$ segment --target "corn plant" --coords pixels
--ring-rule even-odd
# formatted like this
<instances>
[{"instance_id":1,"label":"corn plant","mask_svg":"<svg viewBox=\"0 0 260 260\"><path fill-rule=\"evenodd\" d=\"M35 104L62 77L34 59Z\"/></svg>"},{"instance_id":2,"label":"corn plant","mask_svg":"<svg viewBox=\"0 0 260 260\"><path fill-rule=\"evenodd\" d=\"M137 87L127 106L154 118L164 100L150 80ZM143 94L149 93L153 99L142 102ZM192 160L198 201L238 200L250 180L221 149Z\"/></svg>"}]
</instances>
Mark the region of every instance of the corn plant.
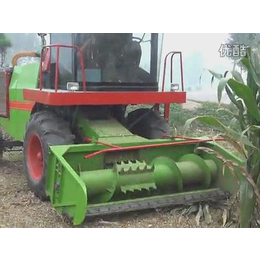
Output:
<instances>
[{"instance_id":1,"label":"corn plant","mask_svg":"<svg viewBox=\"0 0 260 260\"><path fill-rule=\"evenodd\" d=\"M240 179L240 187L239 192L240 196L239 217L239 221L240 227L250 227L254 211L260 207L260 197L259 193L260 181L260 99L260 50L247 48L247 56L242 58L236 62L241 64L247 75L247 79L245 83L242 76L235 65L232 71L221 74L210 71L214 79L218 79L218 85L217 92L219 104L221 102L223 91L226 92L230 100L235 106L237 112L233 112L229 110L225 109L227 113L231 114L233 118L229 126L219 120L211 116L200 116L187 120L184 129L185 132L195 120L220 130L220 135L233 145L240 154L245 157L245 161L244 170L240 169L243 175Z\"/></svg>"}]
</instances>

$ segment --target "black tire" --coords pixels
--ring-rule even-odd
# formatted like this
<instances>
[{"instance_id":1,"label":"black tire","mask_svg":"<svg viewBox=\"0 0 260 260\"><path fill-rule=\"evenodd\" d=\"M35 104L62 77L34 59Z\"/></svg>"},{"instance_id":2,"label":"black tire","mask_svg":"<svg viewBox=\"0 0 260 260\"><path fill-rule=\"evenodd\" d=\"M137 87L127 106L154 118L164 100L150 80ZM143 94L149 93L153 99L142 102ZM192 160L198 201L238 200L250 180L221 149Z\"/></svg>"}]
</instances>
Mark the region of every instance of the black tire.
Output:
<instances>
[{"instance_id":1,"label":"black tire","mask_svg":"<svg viewBox=\"0 0 260 260\"><path fill-rule=\"evenodd\" d=\"M142 108L129 113L127 117L127 126L128 128L132 133L148 139L158 139L162 138L165 134L168 135L170 134L170 128L168 124L165 119L161 117L159 113L151 109Z\"/></svg>"},{"instance_id":2,"label":"black tire","mask_svg":"<svg viewBox=\"0 0 260 260\"><path fill-rule=\"evenodd\" d=\"M48 200L45 190L45 186L47 170L47 163L49 148L50 145L59 145L74 144L74 137L71 132L68 123L54 114L50 112L46 111L42 111L36 113L31 116L29 123L28 122L24 140L23 149L25 170L25 174L30 190L38 197L43 201ZM39 153L37 155L37 146L41 151L40 157L37 157ZM34 160L35 156L38 158Z\"/></svg>"}]
</instances>

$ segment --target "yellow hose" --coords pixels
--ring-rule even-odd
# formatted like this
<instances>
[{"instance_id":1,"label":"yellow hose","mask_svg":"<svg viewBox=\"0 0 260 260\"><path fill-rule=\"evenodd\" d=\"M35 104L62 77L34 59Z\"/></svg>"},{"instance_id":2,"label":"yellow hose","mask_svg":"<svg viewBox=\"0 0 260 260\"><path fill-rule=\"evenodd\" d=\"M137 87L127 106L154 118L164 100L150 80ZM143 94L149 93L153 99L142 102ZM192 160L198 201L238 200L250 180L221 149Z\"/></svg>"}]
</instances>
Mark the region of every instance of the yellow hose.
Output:
<instances>
[{"instance_id":1,"label":"yellow hose","mask_svg":"<svg viewBox=\"0 0 260 260\"><path fill-rule=\"evenodd\" d=\"M17 66L18 59L19 59L23 57L40 57L38 53L36 52L21 52L17 54L12 58L12 65L13 67Z\"/></svg>"}]
</instances>

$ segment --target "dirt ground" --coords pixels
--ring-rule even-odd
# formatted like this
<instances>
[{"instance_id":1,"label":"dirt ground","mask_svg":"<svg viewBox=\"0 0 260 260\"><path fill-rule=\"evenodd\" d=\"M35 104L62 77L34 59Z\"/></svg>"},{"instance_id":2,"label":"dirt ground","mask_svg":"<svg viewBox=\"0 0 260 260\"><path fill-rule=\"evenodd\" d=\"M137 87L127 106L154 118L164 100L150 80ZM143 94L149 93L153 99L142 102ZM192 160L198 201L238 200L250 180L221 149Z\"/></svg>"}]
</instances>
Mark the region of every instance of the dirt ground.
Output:
<instances>
[{"instance_id":1,"label":"dirt ground","mask_svg":"<svg viewBox=\"0 0 260 260\"><path fill-rule=\"evenodd\" d=\"M58 214L49 202L42 202L31 193L28 189L25 178L23 174L23 164L21 160L17 161L7 161L5 160L0 162L0 228L11 228L15 227L26 228L40 227L55 228L63 228L74 227L71 223ZM122 215L106 217L106 218L87 219L80 227L97 228L155 228L196 227L222 227L222 210L210 208L210 213L212 217L212 221L210 224L206 224L203 218L198 226L196 223L196 213L192 213L187 216L178 214L178 210L174 210L167 208L169 209L146 211L147 212L130 213Z\"/></svg>"},{"instance_id":2,"label":"dirt ground","mask_svg":"<svg viewBox=\"0 0 260 260\"><path fill-rule=\"evenodd\" d=\"M58 214L49 202L42 202L29 191L27 185L23 172L22 154L16 153L9 155L9 153L5 153L5 160L0 161L0 228L11 227L24 227L31 228L35 227L60 228L68 228L73 226L68 220ZM88 219L79 227L96 228L177 228L181 227L186 228L207 227L216 228L223 227L223 220L228 225L228 221L226 218L225 211L222 206L220 210L216 205L210 205L209 210L210 220L202 214L200 221L198 221L200 205L204 210L207 205L203 204L176 208L170 208L159 210L154 210L116 215L93 219ZM185 109L190 110L196 110L201 104L195 102L189 101L186 105Z\"/></svg>"}]
</instances>

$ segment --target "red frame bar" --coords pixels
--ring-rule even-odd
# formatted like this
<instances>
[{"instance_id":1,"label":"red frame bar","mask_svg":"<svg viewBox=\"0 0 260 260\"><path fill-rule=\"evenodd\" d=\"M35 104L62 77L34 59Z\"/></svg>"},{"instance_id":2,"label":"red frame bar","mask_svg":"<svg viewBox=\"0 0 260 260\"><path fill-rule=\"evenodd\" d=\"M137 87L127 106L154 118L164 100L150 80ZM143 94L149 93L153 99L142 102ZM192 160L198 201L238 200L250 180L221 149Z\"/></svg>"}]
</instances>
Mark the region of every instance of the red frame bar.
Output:
<instances>
[{"instance_id":1,"label":"red frame bar","mask_svg":"<svg viewBox=\"0 0 260 260\"><path fill-rule=\"evenodd\" d=\"M182 90L183 92L184 90L184 82L183 67L182 52L180 52L180 64L181 76Z\"/></svg>"},{"instance_id":2,"label":"red frame bar","mask_svg":"<svg viewBox=\"0 0 260 260\"><path fill-rule=\"evenodd\" d=\"M183 70L182 53L183 52L177 52L174 51L170 52L165 56L164 63L163 77L162 88L163 93L165 90L166 71L167 65L167 61L169 56L171 55L171 60L170 79L172 83L173 81L173 59L176 54L179 54L180 56L180 63L181 77L182 91L184 91L184 83ZM164 117L168 123L169 120L170 114L170 104L164 104Z\"/></svg>"},{"instance_id":3,"label":"red frame bar","mask_svg":"<svg viewBox=\"0 0 260 260\"><path fill-rule=\"evenodd\" d=\"M180 56L180 61L181 77L182 91L184 91L184 84L183 69L182 54L183 53L178 51L178 52L173 51L171 52L170 52L165 56L164 63L163 77L162 88L163 93L165 89L166 70L167 66L167 61L169 56L171 55L171 83L173 79L173 59L174 55L179 54Z\"/></svg>"},{"instance_id":4,"label":"red frame bar","mask_svg":"<svg viewBox=\"0 0 260 260\"><path fill-rule=\"evenodd\" d=\"M24 90L24 98L33 101L49 105L79 105L90 104L94 105L117 104L155 104L155 110L159 111L159 104L164 104L164 118L169 122L170 110L170 103L186 103L186 94L184 91L183 64L182 57L182 53L178 51L178 52L173 51L168 53L165 57L164 62L164 66L162 88L162 92L166 91L165 90L166 71L168 58L171 54L171 83L173 79L173 59L176 54L180 54L180 64L181 76L182 92L175 92L176 97L172 98L170 102L168 97L161 100L154 100L153 98L150 100L143 98L140 99L140 95L136 93L131 92L131 95L134 95L137 99L134 98L128 102L124 101L119 102L119 100L111 98L115 101L108 102L109 97L98 94L97 91L95 95L99 96L102 102L95 101L91 102L88 101L84 102L82 100L78 95L75 95L76 103L69 102L68 100L58 102L54 99L62 99L66 96L53 96L53 93L49 92L46 97L46 92L41 95L32 92L30 93L26 90ZM46 48L57 48L56 62L55 81L55 93L58 94L58 76L60 53L60 48L73 48L77 50L79 54L82 74L83 86L83 91L86 92L86 80L84 68L84 58L83 53L79 46L73 45L53 44L49 45L43 46L41 53L40 72L40 80L39 89L42 90L43 89L42 82L43 64L44 56ZM126 98L125 94L121 93L118 98ZM70 99L73 100L72 93L70 93ZM85 99L90 98L89 94ZM65 95L64 91L62 95ZM181 95L176 94L181 93ZM130 95L129 93L126 95ZM105 94L105 92L102 93Z\"/></svg>"},{"instance_id":5,"label":"red frame bar","mask_svg":"<svg viewBox=\"0 0 260 260\"><path fill-rule=\"evenodd\" d=\"M184 90L184 84L183 69L183 65L182 56L182 52L174 52L173 54L172 52L171 59L171 82L173 82L173 59L175 54L179 54L180 56L180 63L181 77L182 91Z\"/></svg>"},{"instance_id":6,"label":"red frame bar","mask_svg":"<svg viewBox=\"0 0 260 260\"><path fill-rule=\"evenodd\" d=\"M58 90L58 83L59 77L58 79L59 73L58 74L59 70L59 65L60 51L60 47L57 47L56 61L55 76L55 92L59 91Z\"/></svg>"},{"instance_id":7,"label":"red frame bar","mask_svg":"<svg viewBox=\"0 0 260 260\"><path fill-rule=\"evenodd\" d=\"M77 92L61 91L57 92L48 90L28 89L23 89L23 95L24 99L37 102L43 104L53 106L59 106L82 105L117 105L140 104L155 104L186 103L186 92L154 92L150 91L140 92L85 92Z\"/></svg>"},{"instance_id":8,"label":"red frame bar","mask_svg":"<svg viewBox=\"0 0 260 260\"><path fill-rule=\"evenodd\" d=\"M166 119L167 123L169 122L170 112L170 104L164 104L164 118Z\"/></svg>"},{"instance_id":9,"label":"red frame bar","mask_svg":"<svg viewBox=\"0 0 260 260\"><path fill-rule=\"evenodd\" d=\"M85 156L84 155L84 159L89 159L98 155L109 152L124 151L130 150L134 150L146 148L166 147L170 146L174 146L191 144L204 143L212 141L216 141L216 139L210 139L206 140L189 140L176 142L164 143L160 144L142 145L127 147L120 147L104 149L90 154Z\"/></svg>"},{"instance_id":10,"label":"red frame bar","mask_svg":"<svg viewBox=\"0 0 260 260\"><path fill-rule=\"evenodd\" d=\"M80 58L80 62L82 74L83 86L83 90L85 93L86 89L86 79L85 72L84 67L85 69L84 62L84 58L83 53L79 46L73 45L55 44L51 44L53 45L47 45L43 46L41 53L40 64L40 73L39 78L40 82L39 84L39 88L41 91L43 87L42 82L43 75L42 77L43 70L42 65L42 64L44 60L45 49L50 48L57 48L56 62L55 81L55 90L57 93L58 87L58 76L59 64L60 52L60 48L69 48L76 49L79 54Z\"/></svg>"},{"instance_id":11,"label":"red frame bar","mask_svg":"<svg viewBox=\"0 0 260 260\"><path fill-rule=\"evenodd\" d=\"M99 144L113 148L119 148L120 146L115 145L105 142L103 142L98 140L94 142L97 144ZM90 138L86 138L85 140L89 143L92 143L94 141Z\"/></svg>"}]
</instances>

